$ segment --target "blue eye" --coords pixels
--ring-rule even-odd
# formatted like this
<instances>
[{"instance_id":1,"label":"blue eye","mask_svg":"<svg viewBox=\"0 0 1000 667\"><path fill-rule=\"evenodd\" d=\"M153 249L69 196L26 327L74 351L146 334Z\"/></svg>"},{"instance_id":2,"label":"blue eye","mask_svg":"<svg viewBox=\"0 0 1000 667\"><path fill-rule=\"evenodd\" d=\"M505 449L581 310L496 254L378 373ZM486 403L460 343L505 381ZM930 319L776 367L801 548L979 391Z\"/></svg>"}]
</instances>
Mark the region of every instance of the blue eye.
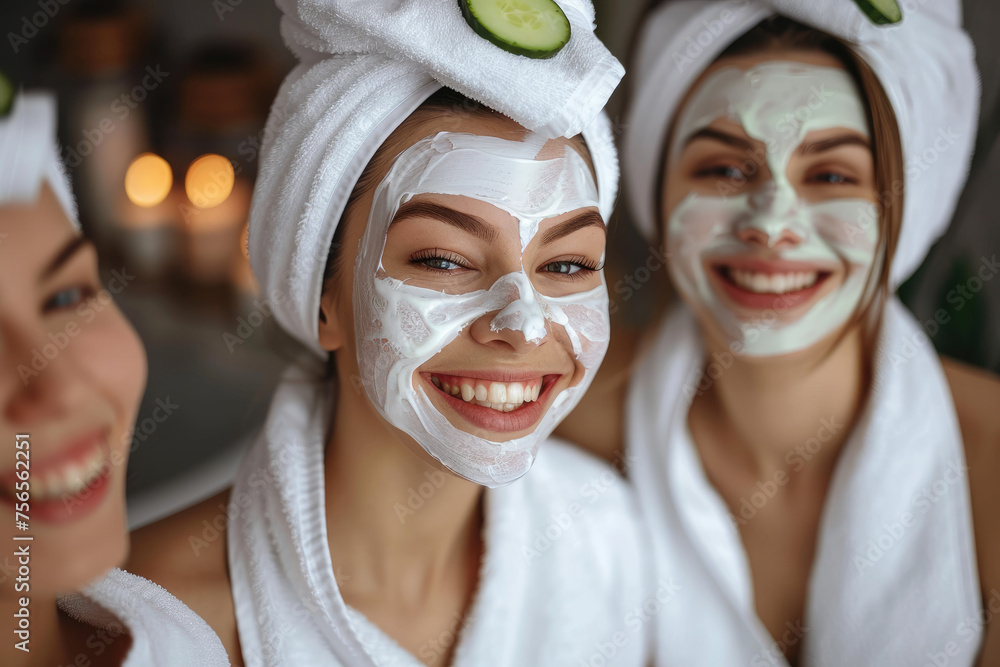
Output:
<instances>
[{"instance_id":1,"label":"blue eye","mask_svg":"<svg viewBox=\"0 0 1000 667\"><path fill-rule=\"evenodd\" d=\"M457 263L441 258L427 258L420 261L426 266L439 270L453 270L457 268L461 268Z\"/></svg>"},{"instance_id":2,"label":"blue eye","mask_svg":"<svg viewBox=\"0 0 1000 667\"><path fill-rule=\"evenodd\" d=\"M92 297L95 294L93 288L86 286L75 286L60 291L56 293L47 300L43 306L43 311L48 312L70 309Z\"/></svg>"},{"instance_id":3,"label":"blue eye","mask_svg":"<svg viewBox=\"0 0 1000 667\"><path fill-rule=\"evenodd\" d=\"M414 253L409 260L411 264L416 264L433 271L451 272L461 269L469 268L463 263L464 259L454 253L435 249L431 249Z\"/></svg>"}]
</instances>

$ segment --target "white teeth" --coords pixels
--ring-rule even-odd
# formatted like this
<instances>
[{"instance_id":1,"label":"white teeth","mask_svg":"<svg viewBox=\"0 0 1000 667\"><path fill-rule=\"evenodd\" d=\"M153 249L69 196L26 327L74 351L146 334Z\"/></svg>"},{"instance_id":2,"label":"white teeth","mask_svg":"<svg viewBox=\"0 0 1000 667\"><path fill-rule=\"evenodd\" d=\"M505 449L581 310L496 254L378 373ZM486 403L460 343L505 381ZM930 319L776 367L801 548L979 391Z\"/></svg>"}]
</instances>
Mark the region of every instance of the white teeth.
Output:
<instances>
[{"instance_id":1,"label":"white teeth","mask_svg":"<svg viewBox=\"0 0 1000 667\"><path fill-rule=\"evenodd\" d=\"M520 407L524 403L538 400L541 390L541 382L528 383L520 382L505 383L497 382L482 383L471 381L460 380L461 384L453 385L435 376L431 376L431 382L437 387L447 394L459 397L464 401L504 412L510 412Z\"/></svg>"},{"instance_id":2,"label":"white teeth","mask_svg":"<svg viewBox=\"0 0 1000 667\"><path fill-rule=\"evenodd\" d=\"M103 449L97 449L84 460L79 462L66 464L60 469L44 475L34 475L29 481L29 498L34 501L49 501L61 499L68 495L77 495L90 486L103 473L106 463L106 457ZM7 489L12 494L14 489Z\"/></svg>"},{"instance_id":3,"label":"white teeth","mask_svg":"<svg viewBox=\"0 0 1000 667\"><path fill-rule=\"evenodd\" d=\"M490 385L488 393L488 398L491 403L497 403L501 404L506 402L507 398L507 388L503 383L495 382Z\"/></svg>"},{"instance_id":4,"label":"white teeth","mask_svg":"<svg viewBox=\"0 0 1000 667\"><path fill-rule=\"evenodd\" d=\"M74 495L83 489L86 482L87 481L84 474L84 469L78 465L71 465L67 467L64 477L65 482L64 489L67 494Z\"/></svg>"},{"instance_id":5,"label":"white teeth","mask_svg":"<svg viewBox=\"0 0 1000 667\"><path fill-rule=\"evenodd\" d=\"M778 274L768 274L734 269L728 272L734 283L744 289L758 293L779 294L805 289L814 285L818 278L818 272L805 272Z\"/></svg>"}]
</instances>

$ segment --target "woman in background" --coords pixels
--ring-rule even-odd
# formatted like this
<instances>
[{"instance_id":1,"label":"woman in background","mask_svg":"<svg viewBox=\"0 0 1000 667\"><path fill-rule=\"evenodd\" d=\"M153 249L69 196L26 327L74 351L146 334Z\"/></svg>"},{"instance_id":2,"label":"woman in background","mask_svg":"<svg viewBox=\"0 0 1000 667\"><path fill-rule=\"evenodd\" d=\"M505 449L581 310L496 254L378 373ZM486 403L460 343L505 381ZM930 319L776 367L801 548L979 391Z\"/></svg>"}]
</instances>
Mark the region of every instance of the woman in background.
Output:
<instances>
[{"instance_id":1,"label":"woman in background","mask_svg":"<svg viewBox=\"0 0 1000 667\"><path fill-rule=\"evenodd\" d=\"M978 77L958 2L925 3L909 11L898 26L879 27L851 0L803 3L773 2L675 2L655 8L644 22L624 154L625 178L636 223L651 243L663 244L673 285L683 300L660 322L637 366L626 402L625 458L651 525L659 574L675 578L683 593L657 617L659 665L871 665L1000 664L1000 630L988 621L1000 608L1000 486L999 382L988 374L941 363L922 328L892 295L948 224L968 169L978 106Z\"/></svg>"}]
</instances>

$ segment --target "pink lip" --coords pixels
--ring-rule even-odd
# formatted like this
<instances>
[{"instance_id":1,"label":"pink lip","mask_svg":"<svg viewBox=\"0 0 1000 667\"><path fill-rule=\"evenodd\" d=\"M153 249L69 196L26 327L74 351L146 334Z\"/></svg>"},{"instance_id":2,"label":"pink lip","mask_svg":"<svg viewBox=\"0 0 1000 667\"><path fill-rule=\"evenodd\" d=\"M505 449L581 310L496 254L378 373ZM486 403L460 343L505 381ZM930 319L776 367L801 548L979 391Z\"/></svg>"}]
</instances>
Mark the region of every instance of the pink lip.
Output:
<instances>
[{"instance_id":1,"label":"pink lip","mask_svg":"<svg viewBox=\"0 0 1000 667\"><path fill-rule=\"evenodd\" d=\"M833 272L830 268L814 264L776 259L768 260L753 258L738 257L712 260L709 272L712 281L721 288L722 292L727 299L737 306L752 310L772 310L783 312L795 309L812 300ZM763 294L746 290L734 283L729 277L728 273L731 268L769 274L796 272L815 272L819 274L817 281L810 287L782 294Z\"/></svg>"},{"instance_id":2,"label":"pink lip","mask_svg":"<svg viewBox=\"0 0 1000 667\"><path fill-rule=\"evenodd\" d=\"M427 374L421 373L424 382L432 391L436 392L461 416L472 425L488 431L503 433L521 431L529 429L538 423L547 410L552 388L561 376L557 374L543 376L542 390L537 400L525 403L511 412L502 412L464 401L440 390L431 383ZM496 371L490 371L491 377L478 377L468 371L461 371L462 376L480 379L491 379L495 381L517 382L526 379L537 379L540 374L536 371L529 376L522 373L518 377L508 380L500 380Z\"/></svg>"}]
</instances>

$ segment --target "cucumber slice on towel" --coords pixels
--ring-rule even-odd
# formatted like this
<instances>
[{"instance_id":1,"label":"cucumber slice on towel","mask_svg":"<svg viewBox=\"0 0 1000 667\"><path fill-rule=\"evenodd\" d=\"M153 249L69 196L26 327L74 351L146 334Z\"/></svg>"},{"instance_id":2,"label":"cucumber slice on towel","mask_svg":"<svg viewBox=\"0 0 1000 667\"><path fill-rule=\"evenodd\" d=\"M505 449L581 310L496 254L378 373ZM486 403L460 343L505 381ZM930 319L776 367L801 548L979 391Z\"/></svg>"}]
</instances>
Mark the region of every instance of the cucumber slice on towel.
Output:
<instances>
[{"instance_id":1,"label":"cucumber slice on towel","mask_svg":"<svg viewBox=\"0 0 1000 667\"><path fill-rule=\"evenodd\" d=\"M570 23L561 8L552 0L459 0L464 17L476 33L503 49L515 54L535 58L548 58L554 56L569 41L571 33Z\"/></svg>"},{"instance_id":2,"label":"cucumber slice on towel","mask_svg":"<svg viewBox=\"0 0 1000 667\"><path fill-rule=\"evenodd\" d=\"M11 80L0 71L0 118L6 116L11 110L16 92L15 86Z\"/></svg>"},{"instance_id":3,"label":"cucumber slice on towel","mask_svg":"<svg viewBox=\"0 0 1000 667\"><path fill-rule=\"evenodd\" d=\"M855 0L858 5L867 16L876 24L881 25L897 23L902 19L902 14L900 8L895 0Z\"/></svg>"}]
</instances>

